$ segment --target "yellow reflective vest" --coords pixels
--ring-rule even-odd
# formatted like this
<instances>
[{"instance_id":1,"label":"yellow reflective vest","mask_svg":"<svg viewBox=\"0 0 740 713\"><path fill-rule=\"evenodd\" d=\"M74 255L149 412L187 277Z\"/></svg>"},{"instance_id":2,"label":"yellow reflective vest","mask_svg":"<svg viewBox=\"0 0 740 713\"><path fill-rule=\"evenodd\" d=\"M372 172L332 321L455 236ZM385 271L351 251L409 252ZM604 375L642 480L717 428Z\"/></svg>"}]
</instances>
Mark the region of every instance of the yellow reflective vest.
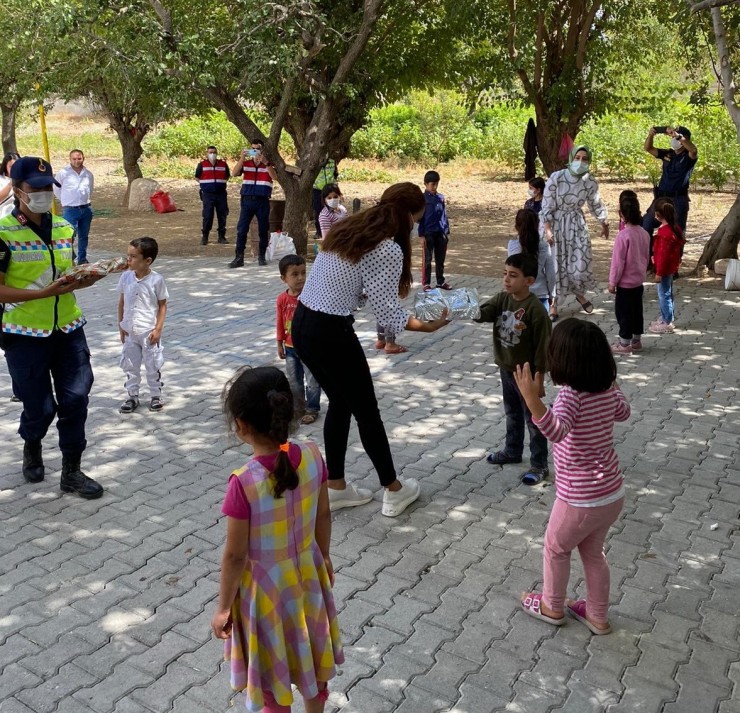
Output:
<instances>
[{"instance_id":1,"label":"yellow reflective vest","mask_svg":"<svg viewBox=\"0 0 740 713\"><path fill-rule=\"evenodd\" d=\"M0 219L0 238L6 245L10 253L10 262L5 277L5 286L22 289L42 289L50 284L67 269L73 266L73 245L74 229L61 217L53 216L51 242L49 246L34 232L11 214ZM72 293L15 303L6 303L3 308L1 328L3 333L40 337L46 337L56 330L71 332L83 325L86 321Z\"/></svg>"}]
</instances>

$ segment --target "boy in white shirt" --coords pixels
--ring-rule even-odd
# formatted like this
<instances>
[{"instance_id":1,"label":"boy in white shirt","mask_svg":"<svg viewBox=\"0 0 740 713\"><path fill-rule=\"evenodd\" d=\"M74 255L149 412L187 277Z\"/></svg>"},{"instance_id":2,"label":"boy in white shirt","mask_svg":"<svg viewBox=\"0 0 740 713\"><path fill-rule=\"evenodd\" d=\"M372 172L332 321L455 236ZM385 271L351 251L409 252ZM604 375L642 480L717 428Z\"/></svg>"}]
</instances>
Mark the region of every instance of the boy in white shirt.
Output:
<instances>
[{"instance_id":1,"label":"boy in white shirt","mask_svg":"<svg viewBox=\"0 0 740 713\"><path fill-rule=\"evenodd\" d=\"M160 371L164 361L161 337L167 309L168 292L163 277L150 268L158 253L157 241L147 236L131 240L127 253L129 269L121 275L117 289L120 295L118 305L118 316L120 336L123 346L120 363L127 377L125 384L129 396L119 409L121 413L131 413L139 407L140 370L143 361L151 397L149 411L160 411L163 407L161 396L162 383Z\"/></svg>"}]
</instances>

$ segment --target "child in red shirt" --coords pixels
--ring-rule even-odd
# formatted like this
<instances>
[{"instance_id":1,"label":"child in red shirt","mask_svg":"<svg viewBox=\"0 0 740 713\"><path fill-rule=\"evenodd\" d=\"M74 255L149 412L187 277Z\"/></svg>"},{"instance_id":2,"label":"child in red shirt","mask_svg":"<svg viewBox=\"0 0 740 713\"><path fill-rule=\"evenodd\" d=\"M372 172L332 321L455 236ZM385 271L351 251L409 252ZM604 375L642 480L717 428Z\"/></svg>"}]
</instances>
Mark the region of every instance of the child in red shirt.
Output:
<instances>
[{"instance_id":1,"label":"child in red shirt","mask_svg":"<svg viewBox=\"0 0 740 713\"><path fill-rule=\"evenodd\" d=\"M277 349L279 358L286 361L286 372L294 397L296 412L304 412L300 423L307 425L316 422L319 413L321 389L316 379L301 361L293 348L291 333L292 320L298 303L298 299L306 280L306 262L302 256L291 254L283 257L279 263L281 279L287 286L287 290L281 293L277 299Z\"/></svg>"},{"instance_id":2,"label":"child in red shirt","mask_svg":"<svg viewBox=\"0 0 740 713\"><path fill-rule=\"evenodd\" d=\"M674 205L672 201L666 198L658 200L655 205L655 217L661 224L656 236L653 247L653 260L655 267L655 279L659 301L660 315L658 319L649 326L649 332L658 334L674 332L674 302L672 286L673 282L673 276L679 268L683 246L685 242L681 228L677 225Z\"/></svg>"}]
</instances>

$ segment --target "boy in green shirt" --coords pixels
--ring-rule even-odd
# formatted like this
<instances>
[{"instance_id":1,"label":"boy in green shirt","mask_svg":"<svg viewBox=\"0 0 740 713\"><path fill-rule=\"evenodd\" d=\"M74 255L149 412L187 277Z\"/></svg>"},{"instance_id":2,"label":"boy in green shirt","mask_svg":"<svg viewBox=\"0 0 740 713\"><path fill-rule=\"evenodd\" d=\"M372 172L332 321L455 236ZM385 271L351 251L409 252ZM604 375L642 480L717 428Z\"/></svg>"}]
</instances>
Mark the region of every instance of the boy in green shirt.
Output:
<instances>
[{"instance_id":1,"label":"boy in green shirt","mask_svg":"<svg viewBox=\"0 0 740 713\"><path fill-rule=\"evenodd\" d=\"M535 257L517 253L506 260L503 281L504 290L483 304L478 322L494 322L493 335L494 359L500 370L507 429L504 449L488 454L487 461L495 465L521 463L524 444L524 426L526 422L530 437L530 468L521 475L521 481L528 485L537 484L549 475L547 464L548 452L546 439L535 425L513 377L516 366L528 363L539 382L541 396L544 396L544 374L548 371L547 350L552 327L548 314L539 299L528 290L537 277L538 264Z\"/></svg>"}]
</instances>

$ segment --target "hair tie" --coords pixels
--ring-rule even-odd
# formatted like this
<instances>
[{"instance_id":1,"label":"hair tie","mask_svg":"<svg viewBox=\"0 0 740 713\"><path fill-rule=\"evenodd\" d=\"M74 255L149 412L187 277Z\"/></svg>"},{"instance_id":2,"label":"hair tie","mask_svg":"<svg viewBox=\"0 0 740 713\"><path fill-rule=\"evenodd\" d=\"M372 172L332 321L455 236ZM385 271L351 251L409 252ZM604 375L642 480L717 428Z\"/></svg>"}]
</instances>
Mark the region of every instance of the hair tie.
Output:
<instances>
[{"instance_id":1,"label":"hair tie","mask_svg":"<svg viewBox=\"0 0 740 713\"><path fill-rule=\"evenodd\" d=\"M290 445L287 441L279 446L279 450L288 454Z\"/></svg>"}]
</instances>

